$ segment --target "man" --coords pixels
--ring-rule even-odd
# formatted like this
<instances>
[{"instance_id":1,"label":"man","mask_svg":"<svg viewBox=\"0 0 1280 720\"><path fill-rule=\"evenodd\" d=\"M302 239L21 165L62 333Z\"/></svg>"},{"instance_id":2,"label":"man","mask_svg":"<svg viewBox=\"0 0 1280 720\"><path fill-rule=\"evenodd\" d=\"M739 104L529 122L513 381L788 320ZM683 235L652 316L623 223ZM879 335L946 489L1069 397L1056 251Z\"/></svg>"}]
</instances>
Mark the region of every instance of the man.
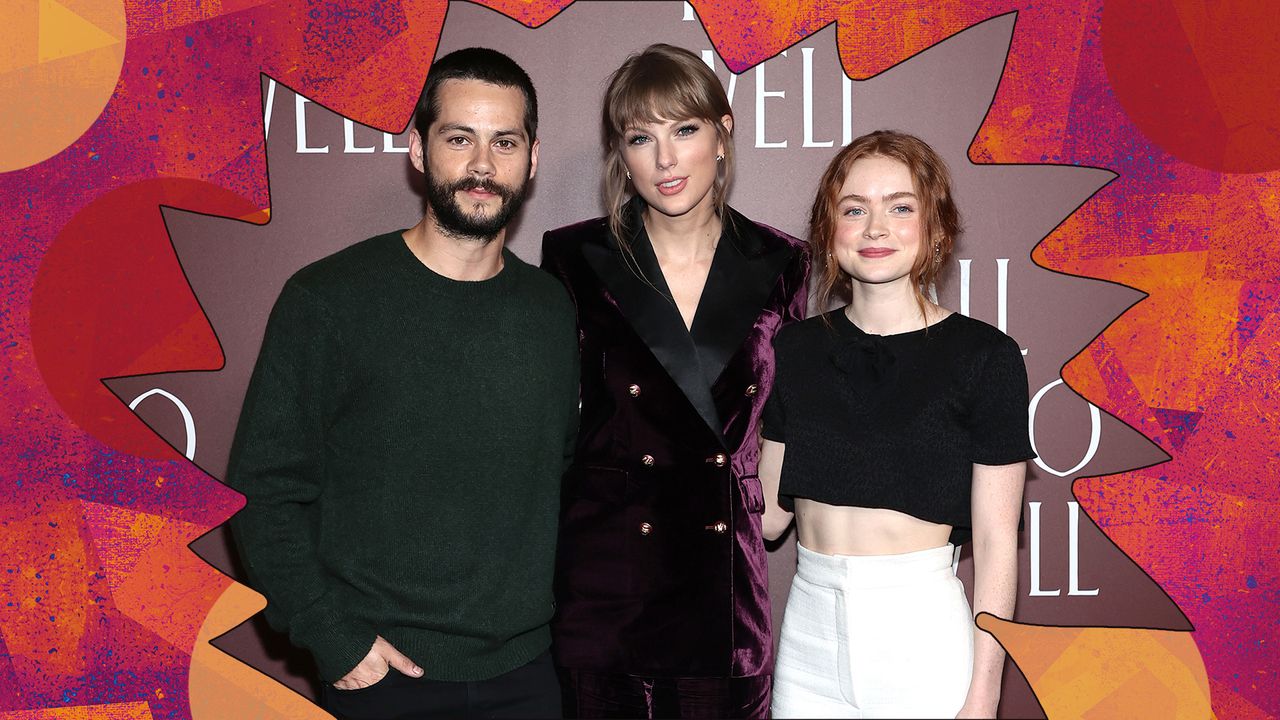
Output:
<instances>
[{"instance_id":1,"label":"man","mask_svg":"<svg viewBox=\"0 0 1280 720\"><path fill-rule=\"evenodd\" d=\"M559 691L547 651L559 484L576 431L578 371L574 311L561 284L504 249L505 230L538 166L536 95L529 78L511 59L492 50L473 48L449 54L432 65L409 140L411 163L426 175L428 206L418 225L359 243L301 270L286 283L271 315L240 419L227 479L248 501L231 525L252 580L268 596L267 618L313 654L324 682L323 706L341 717L559 717Z\"/></svg>"}]
</instances>

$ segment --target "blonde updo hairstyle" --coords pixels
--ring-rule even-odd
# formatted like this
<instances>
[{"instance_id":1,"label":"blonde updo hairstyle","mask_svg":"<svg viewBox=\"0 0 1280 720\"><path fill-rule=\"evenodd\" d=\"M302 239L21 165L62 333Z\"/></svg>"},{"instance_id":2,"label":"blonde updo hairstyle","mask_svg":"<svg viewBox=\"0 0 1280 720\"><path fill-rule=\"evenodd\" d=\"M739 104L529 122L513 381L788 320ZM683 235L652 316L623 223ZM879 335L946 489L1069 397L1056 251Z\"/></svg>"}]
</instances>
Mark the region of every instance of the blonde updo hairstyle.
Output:
<instances>
[{"instance_id":1,"label":"blonde updo hairstyle","mask_svg":"<svg viewBox=\"0 0 1280 720\"><path fill-rule=\"evenodd\" d=\"M639 124L695 119L710 123L724 149L712 190L715 211L723 219L727 188L732 176L734 149L731 131L721 123L721 117L733 114L723 87L714 73L698 56L687 50L665 44L654 44L630 57L611 75L602 110L602 127L605 151L603 191L611 233L624 248L632 228L625 227L624 208L634 194L622 156L626 130Z\"/></svg>"},{"instance_id":2,"label":"blonde updo hairstyle","mask_svg":"<svg viewBox=\"0 0 1280 720\"><path fill-rule=\"evenodd\" d=\"M840 191L851 168L860 158L883 157L901 161L908 169L922 209L921 246L910 272L910 277L922 315L925 311L925 289L935 283L952 251L961 229L961 218L952 195L950 172L945 162L928 144L913 135L889 130L878 130L855 139L835 156L822 175L810 217L810 244L815 265L815 292L818 309L823 310L831 306L832 301L850 288L852 279L833 258Z\"/></svg>"}]
</instances>

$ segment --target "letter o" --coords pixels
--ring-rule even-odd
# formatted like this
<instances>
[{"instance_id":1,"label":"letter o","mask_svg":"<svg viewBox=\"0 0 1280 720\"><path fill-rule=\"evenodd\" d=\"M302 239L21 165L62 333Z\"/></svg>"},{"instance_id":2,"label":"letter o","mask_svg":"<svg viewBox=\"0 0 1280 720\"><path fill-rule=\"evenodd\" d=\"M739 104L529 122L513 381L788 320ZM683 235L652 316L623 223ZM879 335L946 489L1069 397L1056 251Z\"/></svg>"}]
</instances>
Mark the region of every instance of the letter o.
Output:
<instances>
[{"instance_id":1,"label":"letter o","mask_svg":"<svg viewBox=\"0 0 1280 720\"><path fill-rule=\"evenodd\" d=\"M186 436L186 448L184 455L190 460L194 461L196 445L196 435L194 419L188 407L176 396L160 388L154 388L137 396L128 406L130 410L135 410L142 401L153 395L159 395L171 401L179 410L183 419Z\"/></svg>"},{"instance_id":2,"label":"letter o","mask_svg":"<svg viewBox=\"0 0 1280 720\"><path fill-rule=\"evenodd\" d=\"M1065 477L1079 471L1087 465L1095 455L1100 444L1101 424L1101 418L1099 409L1091 403L1086 402L1089 408L1090 416L1090 438L1088 447L1082 460L1069 470L1060 471L1050 466L1041 459L1035 440L1035 421L1038 404L1045 395L1056 386L1065 385L1064 380L1059 378L1040 389L1033 397L1030 402L1029 409L1028 430L1032 448L1036 455L1034 462L1044 470L1058 477Z\"/></svg>"}]
</instances>

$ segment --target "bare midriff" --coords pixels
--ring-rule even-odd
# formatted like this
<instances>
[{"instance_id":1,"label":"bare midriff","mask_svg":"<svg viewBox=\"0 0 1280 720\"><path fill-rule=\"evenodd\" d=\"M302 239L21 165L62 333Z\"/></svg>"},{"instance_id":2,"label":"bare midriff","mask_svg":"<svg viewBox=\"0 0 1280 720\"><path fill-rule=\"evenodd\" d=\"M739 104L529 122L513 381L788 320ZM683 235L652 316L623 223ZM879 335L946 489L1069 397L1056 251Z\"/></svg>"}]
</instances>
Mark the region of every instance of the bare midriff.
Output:
<instances>
[{"instance_id":1,"label":"bare midriff","mask_svg":"<svg viewBox=\"0 0 1280 720\"><path fill-rule=\"evenodd\" d=\"M928 522L900 512L888 509L842 506L834 506L808 499L796 498L794 502L798 539L799 543L809 550L830 555L879 555L900 554L940 547L948 543L952 526Z\"/></svg>"}]
</instances>

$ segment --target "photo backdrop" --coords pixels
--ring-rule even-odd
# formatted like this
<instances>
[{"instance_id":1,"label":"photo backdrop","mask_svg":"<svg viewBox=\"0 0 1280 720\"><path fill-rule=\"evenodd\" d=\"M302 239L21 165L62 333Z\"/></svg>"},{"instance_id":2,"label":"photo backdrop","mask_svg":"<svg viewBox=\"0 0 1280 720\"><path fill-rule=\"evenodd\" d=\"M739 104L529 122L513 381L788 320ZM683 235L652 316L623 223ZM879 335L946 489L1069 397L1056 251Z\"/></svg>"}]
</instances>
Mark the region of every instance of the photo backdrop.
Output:
<instances>
[{"instance_id":1,"label":"photo backdrop","mask_svg":"<svg viewBox=\"0 0 1280 720\"><path fill-rule=\"evenodd\" d=\"M842 143L876 127L903 129L929 140L951 164L967 230L937 292L942 304L1001 327L1024 347L1033 401L1031 431L1039 457L1029 465L1016 622L985 624L1011 651L1002 715L1134 714L1259 717L1280 713L1274 685L1276 444L1275 291L1280 262L1270 245L1277 214L1277 81L1263 70L1280 55L1277 38L1252 29L1273 19L1262 5L1241 4L1231 19L1192 3L1164 3L1149 17L1132 4L941 7L923 3L720 6L707 3L254 3L159 10L126 2L42 3L18 38L36 37L3 72L13 126L0 156L6 208L5 399L11 423L3 446L4 606L0 608L0 712L82 707L122 717L322 716L271 676L306 695L312 691L308 662L252 615L263 601L245 587L220 525L242 501L218 482L268 310L285 278L307 263L373 234L415 223L421 213L420 182L407 163L404 129L431 56L478 43L506 51L529 71L540 91L542 157L532 196L508 239L517 254L536 263L543 230L601 214L599 104L607 75L629 54L659 40L698 51L724 81L735 112L738 159L730 203L750 217L801 237L818 175ZM790 538L770 555L776 627L795 560Z\"/></svg>"}]
</instances>

